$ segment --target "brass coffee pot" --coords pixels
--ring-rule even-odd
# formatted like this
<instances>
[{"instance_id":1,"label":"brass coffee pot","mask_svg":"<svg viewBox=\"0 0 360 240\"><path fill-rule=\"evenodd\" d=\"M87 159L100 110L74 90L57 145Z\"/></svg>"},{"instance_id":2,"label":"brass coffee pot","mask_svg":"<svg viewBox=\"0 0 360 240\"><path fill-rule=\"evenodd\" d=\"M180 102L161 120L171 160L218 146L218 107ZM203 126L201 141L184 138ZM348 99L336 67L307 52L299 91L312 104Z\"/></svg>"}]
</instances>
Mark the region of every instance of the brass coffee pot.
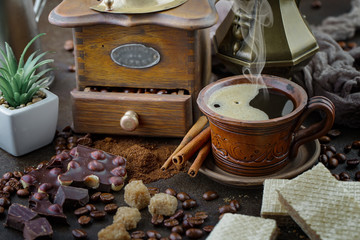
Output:
<instances>
[{"instance_id":1,"label":"brass coffee pot","mask_svg":"<svg viewBox=\"0 0 360 240\"><path fill-rule=\"evenodd\" d=\"M264 65L263 73L276 75L286 77L290 77L293 72L298 70L308 62L318 49L317 43L307 24L299 11L298 6L300 0L267 0L267 4L271 6L273 22L271 27L266 26L266 22L261 23L264 19L264 8L262 4L265 0L235 0L234 5L232 9L218 28L213 38L214 46L217 57L222 60L231 72L235 74L242 74L244 68L254 68L262 64ZM262 36L266 57L261 61L255 61L258 57L255 50L260 46L258 41ZM242 8L244 2L246 7L251 6L250 10ZM259 27L259 23L263 25L263 33ZM236 5L237 2L242 4Z\"/></svg>"}]
</instances>

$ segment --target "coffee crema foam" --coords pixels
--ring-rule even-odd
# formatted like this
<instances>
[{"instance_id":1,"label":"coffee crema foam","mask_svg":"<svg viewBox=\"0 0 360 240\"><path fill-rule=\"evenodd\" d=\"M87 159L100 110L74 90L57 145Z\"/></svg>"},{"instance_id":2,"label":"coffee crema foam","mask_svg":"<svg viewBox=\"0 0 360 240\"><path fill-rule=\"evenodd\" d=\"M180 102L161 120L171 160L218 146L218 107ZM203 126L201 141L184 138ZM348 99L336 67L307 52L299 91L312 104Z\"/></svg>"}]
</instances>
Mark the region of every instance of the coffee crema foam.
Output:
<instances>
[{"instance_id":1,"label":"coffee crema foam","mask_svg":"<svg viewBox=\"0 0 360 240\"><path fill-rule=\"evenodd\" d=\"M263 111L254 107L250 106L250 101L256 97L259 92L259 89L268 88L264 85L256 84L238 84L224 87L218 90L211 94L209 98L208 103L209 108L218 114L236 119L250 121L268 120L269 116Z\"/></svg>"}]
</instances>

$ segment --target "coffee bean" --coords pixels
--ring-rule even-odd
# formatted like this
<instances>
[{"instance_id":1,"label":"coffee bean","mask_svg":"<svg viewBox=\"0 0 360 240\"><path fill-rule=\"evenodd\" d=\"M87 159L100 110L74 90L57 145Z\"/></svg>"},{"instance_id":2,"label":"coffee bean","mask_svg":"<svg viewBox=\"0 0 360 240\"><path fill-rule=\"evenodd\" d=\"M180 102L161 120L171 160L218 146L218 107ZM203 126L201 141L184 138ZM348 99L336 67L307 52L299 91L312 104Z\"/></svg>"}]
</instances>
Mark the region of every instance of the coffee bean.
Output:
<instances>
[{"instance_id":1,"label":"coffee bean","mask_svg":"<svg viewBox=\"0 0 360 240\"><path fill-rule=\"evenodd\" d=\"M28 194L30 194L28 189L20 189L18 190L17 190L16 194L20 197L26 197L30 195Z\"/></svg>"},{"instance_id":2,"label":"coffee bean","mask_svg":"<svg viewBox=\"0 0 360 240\"><path fill-rule=\"evenodd\" d=\"M3 174L3 179L4 179L8 180L13 177L13 173L11 172L7 172Z\"/></svg>"},{"instance_id":3,"label":"coffee bean","mask_svg":"<svg viewBox=\"0 0 360 240\"><path fill-rule=\"evenodd\" d=\"M100 200L104 203L108 203L112 202L115 198L113 194L109 193L102 193L100 196Z\"/></svg>"},{"instance_id":4,"label":"coffee bean","mask_svg":"<svg viewBox=\"0 0 360 240\"><path fill-rule=\"evenodd\" d=\"M352 148L352 146L350 145L346 145L343 150L345 154L350 152Z\"/></svg>"},{"instance_id":5,"label":"coffee bean","mask_svg":"<svg viewBox=\"0 0 360 240\"><path fill-rule=\"evenodd\" d=\"M350 168L355 168L358 164L359 166L360 161L359 159L350 159L346 161L347 167Z\"/></svg>"},{"instance_id":6,"label":"coffee bean","mask_svg":"<svg viewBox=\"0 0 360 240\"><path fill-rule=\"evenodd\" d=\"M333 174L335 173L331 174L338 180L340 180L340 178L338 174Z\"/></svg>"},{"instance_id":7,"label":"coffee bean","mask_svg":"<svg viewBox=\"0 0 360 240\"><path fill-rule=\"evenodd\" d=\"M180 220L182 219L184 215L184 211L180 209L176 211L175 214L170 217L170 218Z\"/></svg>"},{"instance_id":8,"label":"coffee bean","mask_svg":"<svg viewBox=\"0 0 360 240\"><path fill-rule=\"evenodd\" d=\"M323 136L318 139L320 143L325 144L330 143L331 140L330 137L326 136Z\"/></svg>"},{"instance_id":9,"label":"coffee bean","mask_svg":"<svg viewBox=\"0 0 360 240\"><path fill-rule=\"evenodd\" d=\"M341 131L337 129L332 129L328 131L327 135L331 138L335 138L341 135Z\"/></svg>"},{"instance_id":10,"label":"coffee bean","mask_svg":"<svg viewBox=\"0 0 360 240\"><path fill-rule=\"evenodd\" d=\"M187 229L191 228L191 226L188 220L189 219L183 219L182 224L181 226L185 229Z\"/></svg>"},{"instance_id":11,"label":"coffee bean","mask_svg":"<svg viewBox=\"0 0 360 240\"><path fill-rule=\"evenodd\" d=\"M329 160L328 164L328 168L331 169L335 169L338 165L338 159L337 159L333 157L332 156Z\"/></svg>"},{"instance_id":12,"label":"coffee bean","mask_svg":"<svg viewBox=\"0 0 360 240\"><path fill-rule=\"evenodd\" d=\"M328 157L324 154L321 154L318 159L319 161L320 162L324 164L325 165L327 165L328 161Z\"/></svg>"},{"instance_id":13,"label":"coffee bean","mask_svg":"<svg viewBox=\"0 0 360 240\"><path fill-rule=\"evenodd\" d=\"M160 239L161 237L161 235L158 231L154 230L148 230L146 233L146 234L149 238L153 238Z\"/></svg>"},{"instance_id":14,"label":"coffee bean","mask_svg":"<svg viewBox=\"0 0 360 240\"><path fill-rule=\"evenodd\" d=\"M187 219L188 222L191 227L196 227L202 225L204 223L204 219L203 219L199 217L192 217Z\"/></svg>"},{"instance_id":15,"label":"coffee bean","mask_svg":"<svg viewBox=\"0 0 360 240\"><path fill-rule=\"evenodd\" d=\"M84 215L82 216L78 219L78 223L81 225L86 225L91 223L92 219L91 217Z\"/></svg>"},{"instance_id":16,"label":"coffee bean","mask_svg":"<svg viewBox=\"0 0 360 240\"><path fill-rule=\"evenodd\" d=\"M104 218L106 216L106 212L104 211L94 210L96 211L92 211L91 210L90 215L93 219L98 220Z\"/></svg>"},{"instance_id":17,"label":"coffee bean","mask_svg":"<svg viewBox=\"0 0 360 240\"><path fill-rule=\"evenodd\" d=\"M8 208L10 206L11 202L9 198L4 197L0 197L0 206L5 207L3 208Z\"/></svg>"},{"instance_id":18,"label":"coffee bean","mask_svg":"<svg viewBox=\"0 0 360 240\"><path fill-rule=\"evenodd\" d=\"M311 4L311 7L314 9L318 9L322 7L322 2L319 0L313 0Z\"/></svg>"},{"instance_id":19,"label":"coffee bean","mask_svg":"<svg viewBox=\"0 0 360 240\"><path fill-rule=\"evenodd\" d=\"M343 172L339 174L340 180L345 181L349 181L350 179L350 177L348 173L344 172Z\"/></svg>"},{"instance_id":20,"label":"coffee bean","mask_svg":"<svg viewBox=\"0 0 360 240\"><path fill-rule=\"evenodd\" d=\"M324 154L326 150L326 147L328 147L324 144L320 144L320 148L321 152L320 150L321 154Z\"/></svg>"},{"instance_id":21,"label":"coffee bean","mask_svg":"<svg viewBox=\"0 0 360 240\"><path fill-rule=\"evenodd\" d=\"M72 232L73 237L76 239L86 239L87 237L87 232L81 229L73 229Z\"/></svg>"},{"instance_id":22,"label":"coffee bean","mask_svg":"<svg viewBox=\"0 0 360 240\"><path fill-rule=\"evenodd\" d=\"M136 239L136 238L141 239L145 238L146 235L144 231L138 230L139 231L135 231L131 233L131 238Z\"/></svg>"},{"instance_id":23,"label":"coffee bean","mask_svg":"<svg viewBox=\"0 0 360 240\"><path fill-rule=\"evenodd\" d=\"M1 206L0 207L0 217L3 213L4 215L5 209L5 208Z\"/></svg>"},{"instance_id":24,"label":"coffee bean","mask_svg":"<svg viewBox=\"0 0 360 240\"><path fill-rule=\"evenodd\" d=\"M195 228L191 228L186 231L186 236L192 239L197 239L202 237L203 235L203 231L201 229Z\"/></svg>"},{"instance_id":25,"label":"coffee bean","mask_svg":"<svg viewBox=\"0 0 360 240\"><path fill-rule=\"evenodd\" d=\"M337 161L341 164L345 162L346 160L346 155L342 153L336 153L334 157L339 160Z\"/></svg>"},{"instance_id":26,"label":"coffee bean","mask_svg":"<svg viewBox=\"0 0 360 240\"><path fill-rule=\"evenodd\" d=\"M5 192L7 192L11 194L11 193L15 192L15 188L14 188L11 186L7 186L9 185L5 186L4 186L2 190Z\"/></svg>"},{"instance_id":27,"label":"coffee bean","mask_svg":"<svg viewBox=\"0 0 360 240\"><path fill-rule=\"evenodd\" d=\"M89 213L90 212L88 208L84 207L81 207L77 209L74 211L74 214L77 216L85 215Z\"/></svg>"},{"instance_id":28,"label":"coffee bean","mask_svg":"<svg viewBox=\"0 0 360 240\"><path fill-rule=\"evenodd\" d=\"M156 187L148 187L149 192L152 197L154 195L160 193L160 189Z\"/></svg>"},{"instance_id":29,"label":"coffee bean","mask_svg":"<svg viewBox=\"0 0 360 240\"><path fill-rule=\"evenodd\" d=\"M177 219L173 219L169 218L169 219L164 220L164 226L170 228L174 227L175 226L179 225L179 221Z\"/></svg>"},{"instance_id":30,"label":"coffee bean","mask_svg":"<svg viewBox=\"0 0 360 240\"><path fill-rule=\"evenodd\" d=\"M233 207L237 210L241 209L240 208L240 203L235 199L233 200L231 200L229 204L229 205Z\"/></svg>"},{"instance_id":31,"label":"coffee bean","mask_svg":"<svg viewBox=\"0 0 360 240\"><path fill-rule=\"evenodd\" d=\"M352 148L355 149L360 149L360 140L356 140L358 141L353 141L352 144Z\"/></svg>"},{"instance_id":32,"label":"coffee bean","mask_svg":"<svg viewBox=\"0 0 360 240\"><path fill-rule=\"evenodd\" d=\"M173 227L172 226L171 232L175 232L179 234L182 234L184 231L182 227L183 226L178 225Z\"/></svg>"},{"instance_id":33,"label":"coffee bean","mask_svg":"<svg viewBox=\"0 0 360 240\"><path fill-rule=\"evenodd\" d=\"M360 171L357 171L355 174L355 180L359 181L360 179Z\"/></svg>"},{"instance_id":34,"label":"coffee bean","mask_svg":"<svg viewBox=\"0 0 360 240\"><path fill-rule=\"evenodd\" d=\"M4 197L9 198L10 197L10 193L9 192L1 191L0 192L0 197Z\"/></svg>"},{"instance_id":35,"label":"coffee bean","mask_svg":"<svg viewBox=\"0 0 360 240\"><path fill-rule=\"evenodd\" d=\"M187 193L183 192L179 192L176 196L178 200L182 201L183 203L185 200L189 200L190 198L190 197Z\"/></svg>"},{"instance_id":36,"label":"coffee bean","mask_svg":"<svg viewBox=\"0 0 360 240\"><path fill-rule=\"evenodd\" d=\"M328 150L327 151L326 149L325 154L328 158L329 159L334 156L334 153L332 151Z\"/></svg>"},{"instance_id":37,"label":"coffee bean","mask_svg":"<svg viewBox=\"0 0 360 240\"><path fill-rule=\"evenodd\" d=\"M203 197L204 200L209 201L217 199L219 197L217 193L214 191L208 191L204 193L202 197Z\"/></svg>"},{"instance_id":38,"label":"coffee bean","mask_svg":"<svg viewBox=\"0 0 360 240\"><path fill-rule=\"evenodd\" d=\"M177 193L176 192L174 189L169 188L165 190L165 193L173 196L176 196Z\"/></svg>"},{"instance_id":39,"label":"coffee bean","mask_svg":"<svg viewBox=\"0 0 360 240\"><path fill-rule=\"evenodd\" d=\"M100 200L100 198L101 192L97 192L93 194L90 196L90 200L93 202L96 202Z\"/></svg>"},{"instance_id":40,"label":"coffee bean","mask_svg":"<svg viewBox=\"0 0 360 240\"><path fill-rule=\"evenodd\" d=\"M182 238L180 234L175 232L173 232L169 235L169 239L172 240L181 240Z\"/></svg>"},{"instance_id":41,"label":"coffee bean","mask_svg":"<svg viewBox=\"0 0 360 240\"><path fill-rule=\"evenodd\" d=\"M155 214L154 214L151 219L151 223L156 226L157 226L161 225L164 220L164 216L163 215Z\"/></svg>"},{"instance_id":42,"label":"coffee bean","mask_svg":"<svg viewBox=\"0 0 360 240\"><path fill-rule=\"evenodd\" d=\"M237 211L237 210L234 206L228 205L224 205L220 207L219 206L218 210L220 214L229 213L236 213Z\"/></svg>"},{"instance_id":43,"label":"coffee bean","mask_svg":"<svg viewBox=\"0 0 360 240\"><path fill-rule=\"evenodd\" d=\"M334 155L337 151L335 147L336 146L330 145L326 147L326 150L328 150L334 153Z\"/></svg>"},{"instance_id":44,"label":"coffee bean","mask_svg":"<svg viewBox=\"0 0 360 240\"><path fill-rule=\"evenodd\" d=\"M86 204L85 207L91 212L92 211L96 211L97 209L95 205L91 204Z\"/></svg>"},{"instance_id":45,"label":"coffee bean","mask_svg":"<svg viewBox=\"0 0 360 240\"><path fill-rule=\"evenodd\" d=\"M187 219L191 217L192 217L194 216L190 213L185 213L183 217L183 219Z\"/></svg>"},{"instance_id":46,"label":"coffee bean","mask_svg":"<svg viewBox=\"0 0 360 240\"><path fill-rule=\"evenodd\" d=\"M14 171L13 173L14 177L18 179L19 180L23 175L23 173L19 171Z\"/></svg>"},{"instance_id":47,"label":"coffee bean","mask_svg":"<svg viewBox=\"0 0 360 240\"><path fill-rule=\"evenodd\" d=\"M113 203L110 203L106 205L105 204L104 211L110 214L112 214L116 213L116 212L118 208L117 204Z\"/></svg>"},{"instance_id":48,"label":"coffee bean","mask_svg":"<svg viewBox=\"0 0 360 240\"><path fill-rule=\"evenodd\" d=\"M210 233L214 228L214 226L210 225L206 225L208 226L205 226L202 228L204 232Z\"/></svg>"},{"instance_id":49,"label":"coffee bean","mask_svg":"<svg viewBox=\"0 0 360 240\"><path fill-rule=\"evenodd\" d=\"M196 212L194 216L200 218L204 220L208 218L208 213L204 211L200 211L202 212Z\"/></svg>"},{"instance_id":50,"label":"coffee bean","mask_svg":"<svg viewBox=\"0 0 360 240\"><path fill-rule=\"evenodd\" d=\"M193 199L189 199L185 200L182 204L182 208L185 209L190 209L197 206L197 202Z\"/></svg>"}]
</instances>

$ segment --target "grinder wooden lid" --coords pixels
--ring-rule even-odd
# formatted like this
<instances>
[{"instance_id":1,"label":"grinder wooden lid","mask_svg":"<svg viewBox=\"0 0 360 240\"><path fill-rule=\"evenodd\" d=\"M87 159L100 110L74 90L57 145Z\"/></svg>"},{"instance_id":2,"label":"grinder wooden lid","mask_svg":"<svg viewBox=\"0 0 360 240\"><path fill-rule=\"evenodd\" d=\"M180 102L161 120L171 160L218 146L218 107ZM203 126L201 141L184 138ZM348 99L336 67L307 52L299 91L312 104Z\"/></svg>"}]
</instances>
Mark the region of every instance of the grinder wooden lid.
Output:
<instances>
[{"instance_id":1,"label":"grinder wooden lid","mask_svg":"<svg viewBox=\"0 0 360 240\"><path fill-rule=\"evenodd\" d=\"M88 26L102 24L110 24L128 27L144 24L152 24L190 30L192 30L210 27L216 23L218 18L215 8L214 0L189 0L180 6L164 11L154 13L140 14L116 14L99 12L91 9L90 7L100 3L96 0L64 0L49 14L49 23L63 27L73 27Z\"/></svg>"}]
</instances>

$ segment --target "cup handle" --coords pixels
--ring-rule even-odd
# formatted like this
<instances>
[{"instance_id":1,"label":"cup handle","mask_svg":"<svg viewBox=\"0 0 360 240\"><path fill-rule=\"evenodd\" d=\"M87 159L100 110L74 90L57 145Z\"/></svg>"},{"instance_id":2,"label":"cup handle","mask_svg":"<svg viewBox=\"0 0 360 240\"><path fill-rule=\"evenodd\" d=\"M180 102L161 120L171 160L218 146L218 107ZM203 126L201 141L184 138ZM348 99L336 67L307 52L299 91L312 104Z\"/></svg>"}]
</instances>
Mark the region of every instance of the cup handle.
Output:
<instances>
[{"instance_id":1,"label":"cup handle","mask_svg":"<svg viewBox=\"0 0 360 240\"><path fill-rule=\"evenodd\" d=\"M294 132L294 136L290 150L290 158L296 157L299 147L303 144L310 141L318 138L326 134L331 128L334 122L335 116L335 107L333 103L327 98L322 96L313 96L309 101L304 112L302 114L295 128ZM324 112L326 116L319 122L315 123L310 126L305 128L300 128L304 121L313 111L320 111Z\"/></svg>"}]
</instances>

